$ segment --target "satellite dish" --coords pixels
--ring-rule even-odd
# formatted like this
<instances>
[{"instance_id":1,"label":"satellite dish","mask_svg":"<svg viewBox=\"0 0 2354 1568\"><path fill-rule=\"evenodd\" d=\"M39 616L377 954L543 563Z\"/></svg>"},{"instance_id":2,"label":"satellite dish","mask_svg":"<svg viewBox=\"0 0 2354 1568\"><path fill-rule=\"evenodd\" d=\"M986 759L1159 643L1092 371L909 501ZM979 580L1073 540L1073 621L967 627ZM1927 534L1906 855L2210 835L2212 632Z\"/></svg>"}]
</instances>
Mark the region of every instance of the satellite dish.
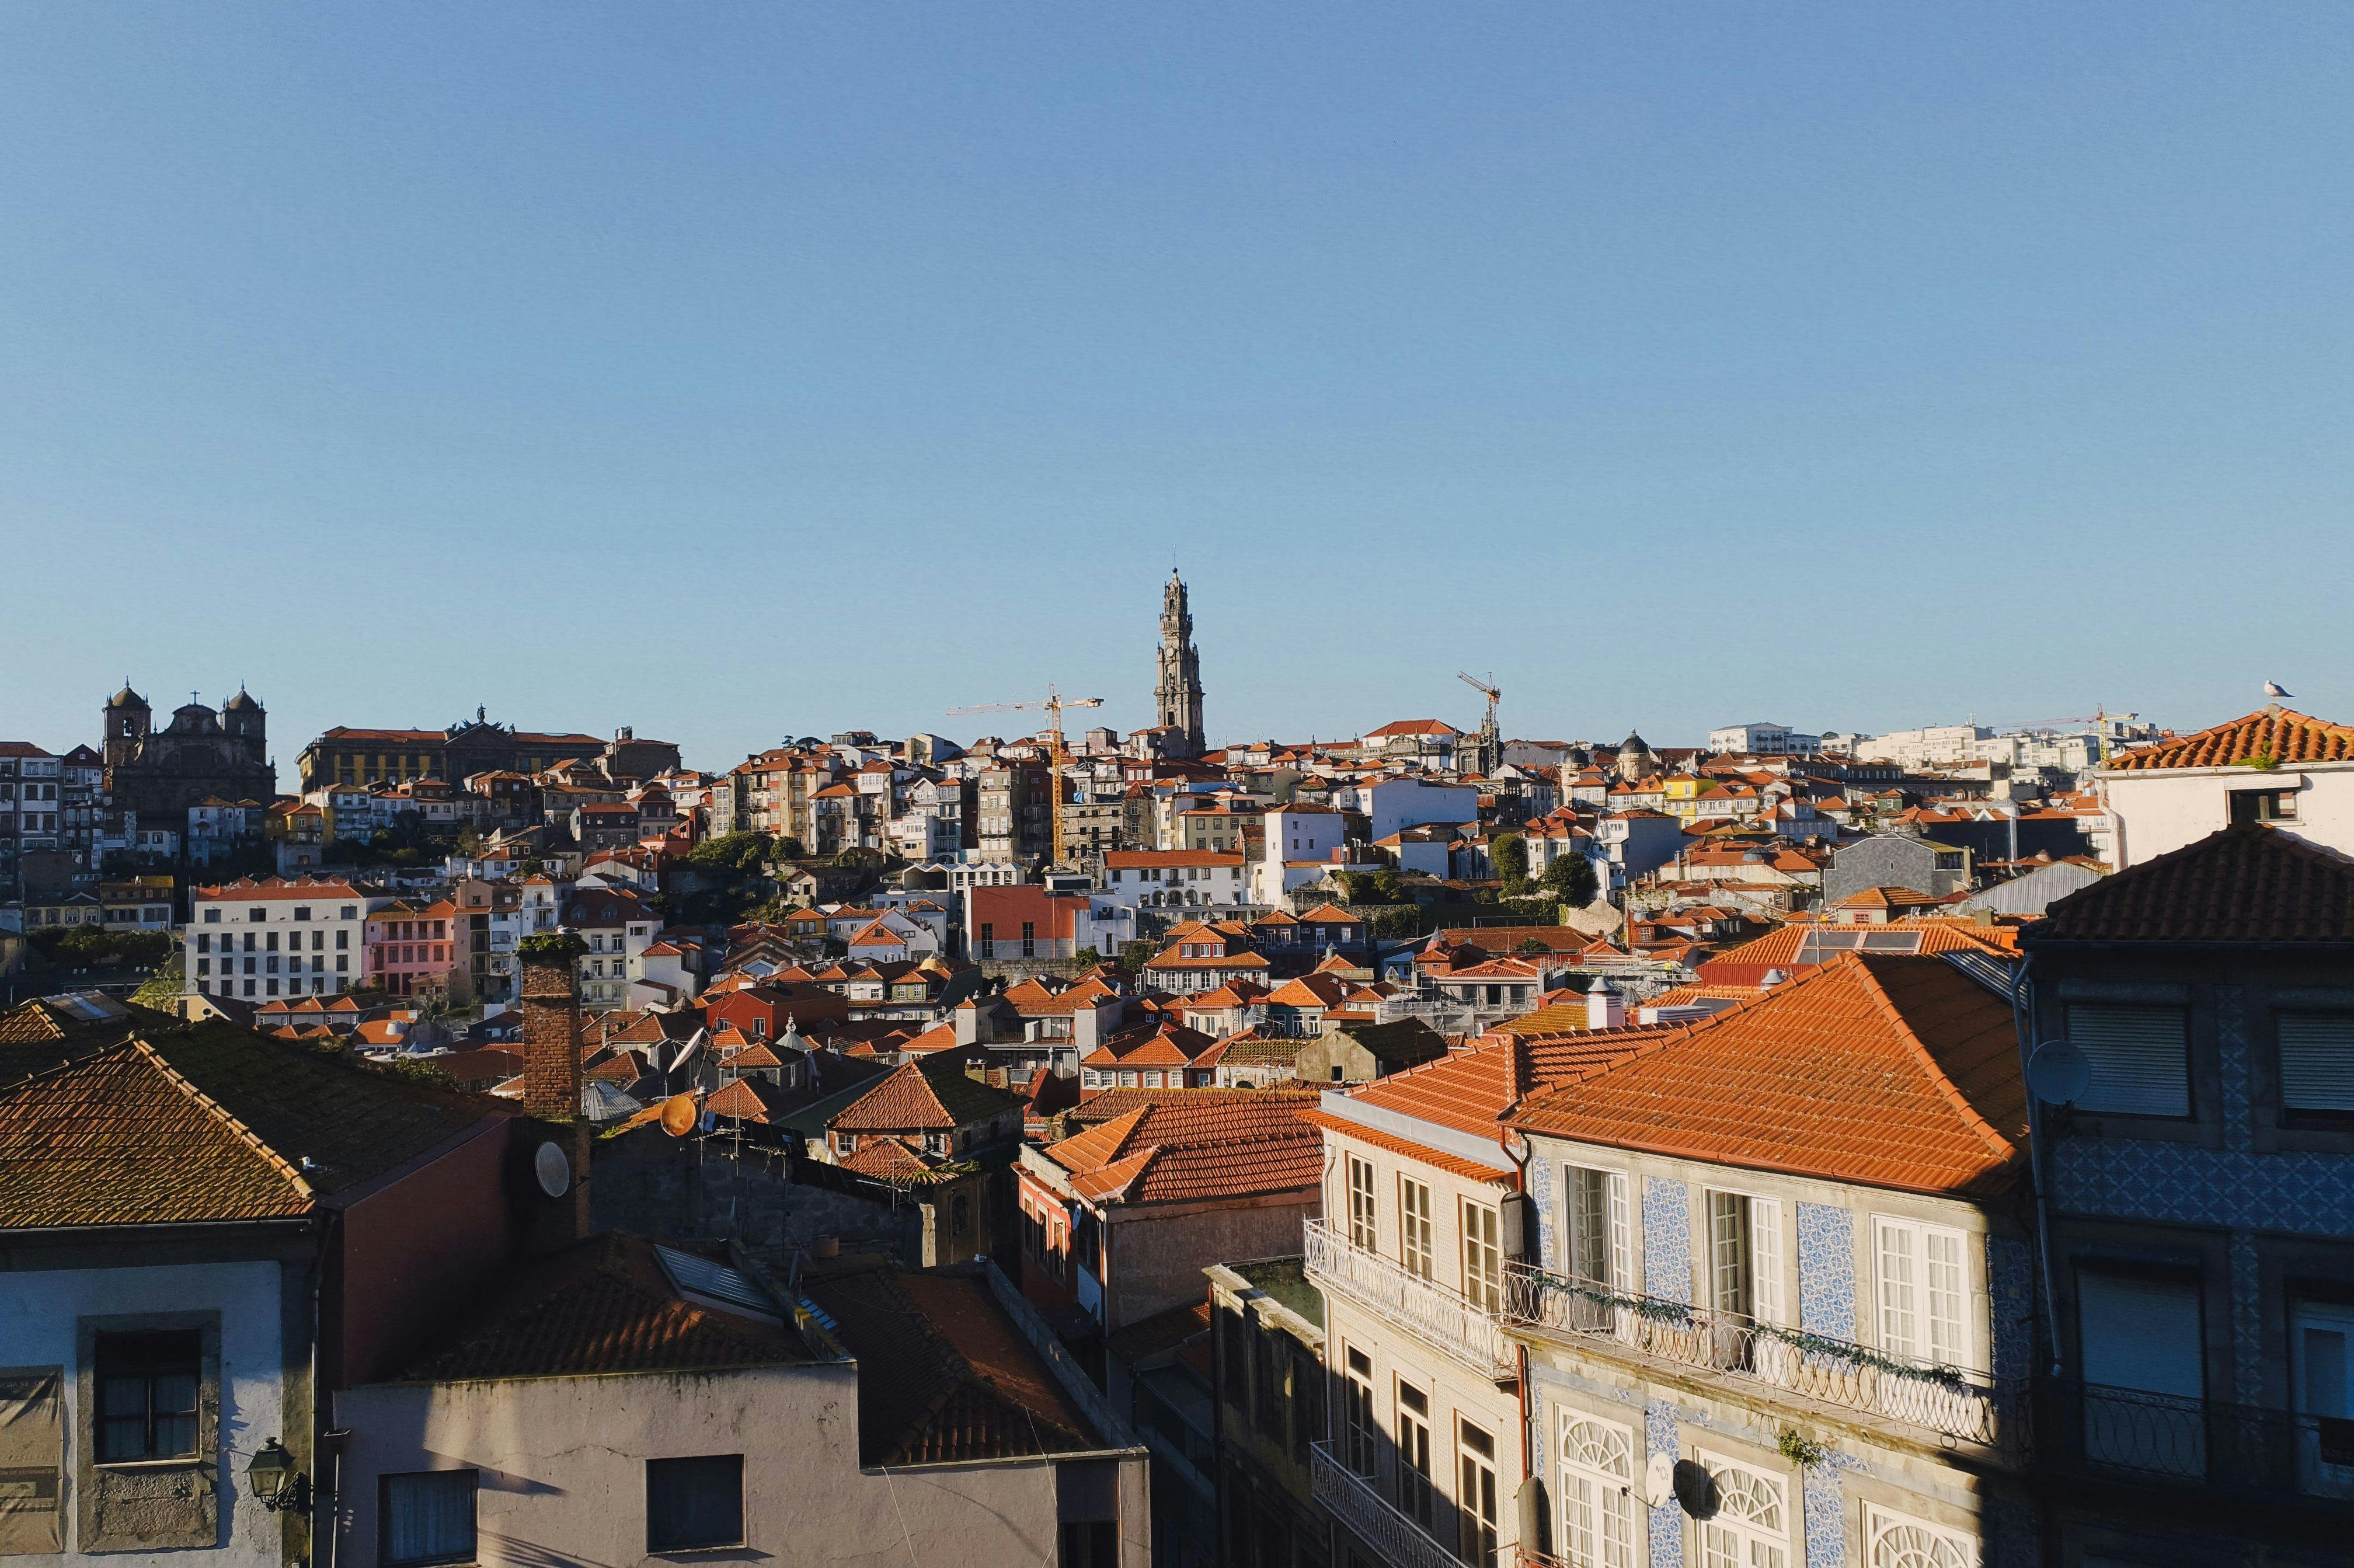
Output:
<instances>
[{"instance_id":1,"label":"satellite dish","mask_svg":"<svg viewBox=\"0 0 2354 1568\"><path fill-rule=\"evenodd\" d=\"M1644 1497L1647 1507L1663 1506L1673 1497L1676 1461L1672 1453L1659 1452L1651 1456L1647 1466L1644 1479Z\"/></svg>"},{"instance_id":2,"label":"satellite dish","mask_svg":"<svg viewBox=\"0 0 2354 1568\"><path fill-rule=\"evenodd\" d=\"M669 1098L663 1103L661 1114L661 1122L664 1131L673 1138L683 1138L695 1129L698 1110L692 1094L682 1093Z\"/></svg>"},{"instance_id":3,"label":"satellite dish","mask_svg":"<svg viewBox=\"0 0 2354 1568\"><path fill-rule=\"evenodd\" d=\"M2079 1098L2089 1086L2092 1066L2081 1049L2064 1039L2049 1041L2035 1048L2027 1065L2028 1086L2038 1099L2049 1104L2068 1104Z\"/></svg>"},{"instance_id":4,"label":"satellite dish","mask_svg":"<svg viewBox=\"0 0 2354 1568\"><path fill-rule=\"evenodd\" d=\"M1717 1510L1716 1487L1712 1477L1703 1465L1692 1460L1678 1460L1673 1467L1673 1492L1677 1501L1687 1514L1698 1520L1712 1518Z\"/></svg>"},{"instance_id":5,"label":"satellite dish","mask_svg":"<svg viewBox=\"0 0 2354 1568\"><path fill-rule=\"evenodd\" d=\"M551 1198L562 1197L572 1184L569 1160L560 1147L552 1140L541 1143L534 1158L534 1171L538 1183L545 1193Z\"/></svg>"}]
</instances>

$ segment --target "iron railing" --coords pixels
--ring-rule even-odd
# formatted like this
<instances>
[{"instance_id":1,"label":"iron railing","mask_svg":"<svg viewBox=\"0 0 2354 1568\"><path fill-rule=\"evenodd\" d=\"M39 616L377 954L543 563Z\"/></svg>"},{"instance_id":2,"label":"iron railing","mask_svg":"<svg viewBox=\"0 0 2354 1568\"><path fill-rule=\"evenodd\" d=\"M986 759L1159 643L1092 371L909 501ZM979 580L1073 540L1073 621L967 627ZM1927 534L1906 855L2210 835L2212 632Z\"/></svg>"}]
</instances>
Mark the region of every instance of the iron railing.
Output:
<instances>
[{"instance_id":1,"label":"iron railing","mask_svg":"<svg viewBox=\"0 0 2354 1568\"><path fill-rule=\"evenodd\" d=\"M1532 1335L1612 1345L1672 1363L1755 1383L1774 1390L1978 1445L2020 1446L2024 1434L2022 1384L1958 1368L1925 1362L1825 1335L1555 1275L1518 1261L1505 1264L1505 1317L1513 1329Z\"/></svg>"},{"instance_id":2,"label":"iron railing","mask_svg":"<svg viewBox=\"0 0 2354 1568\"><path fill-rule=\"evenodd\" d=\"M2068 1435L2065 1445L2046 1444L2051 1458L2090 1475L2262 1499L2308 1498L2354 1504L2354 1420L2093 1384L2062 1383L2052 1385L2053 1425Z\"/></svg>"},{"instance_id":3,"label":"iron railing","mask_svg":"<svg viewBox=\"0 0 2354 1568\"><path fill-rule=\"evenodd\" d=\"M1476 1306L1458 1293L1410 1271L1398 1263L1355 1245L1319 1220L1304 1221L1304 1255L1307 1276L1327 1289L1335 1289L1386 1321L1407 1330L1484 1376L1505 1382L1517 1376L1517 1352L1503 1332L1499 1314Z\"/></svg>"},{"instance_id":4,"label":"iron railing","mask_svg":"<svg viewBox=\"0 0 2354 1568\"><path fill-rule=\"evenodd\" d=\"M1383 1497L1373 1482L1352 1472L1326 1443L1311 1444L1311 1495L1341 1524L1393 1568L1466 1568L1461 1560L1407 1515Z\"/></svg>"}]
</instances>

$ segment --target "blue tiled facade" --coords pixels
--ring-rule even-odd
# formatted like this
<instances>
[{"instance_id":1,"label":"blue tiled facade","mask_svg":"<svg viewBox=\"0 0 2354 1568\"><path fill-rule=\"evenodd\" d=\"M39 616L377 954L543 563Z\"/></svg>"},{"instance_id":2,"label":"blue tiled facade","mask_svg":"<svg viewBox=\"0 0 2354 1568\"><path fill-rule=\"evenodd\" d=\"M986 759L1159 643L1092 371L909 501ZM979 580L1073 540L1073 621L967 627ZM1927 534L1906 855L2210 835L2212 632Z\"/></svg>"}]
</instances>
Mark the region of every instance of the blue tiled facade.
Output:
<instances>
[{"instance_id":1,"label":"blue tiled facade","mask_svg":"<svg viewBox=\"0 0 2354 1568\"><path fill-rule=\"evenodd\" d=\"M1853 1462L1835 1452L1829 1462L1809 1467L1802 1472L1806 1562L1808 1568L1843 1568L1846 1562L1846 1507L1839 1469Z\"/></svg>"},{"instance_id":2,"label":"blue tiled facade","mask_svg":"<svg viewBox=\"0 0 2354 1568\"><path fill-rule=\"evenodd\" d=\"M1842 1340L1855 1339L1856 1284L1852 1212L1848 1208L1801 1202L1796 1205L1799 1272L1800 1322L1804 1330Z\"/></svg>"},{"instance_id":3,"label":"blue tiled facade","mask_svg":"<svg viewBox=\"0 0 2354 1568\"><path fill-rule=\"evenodd\" d=\"M1692 1298L1689 1195L1686 1183L1655 1177L1645 1178L1642 1204L1644 1290L1651 1296L1689 1304Z\"/></svg>"},{"instance_id":4,"label":"blue tiled facade","mask_svg":"<svg viewBox=\"0 0 2354 1568\"><path fill-rule=\"evenodd\" d=\"M2025 1242L2011 1238L1988 1236L1987 1243L1987 1270L1991 1323L1992 1373L1999 1378L2016 1379L2029 1375L2033 1351L2034 1310L2031 1252Z\"/></svg>"},{"instance_id":5,"label":"blue tiled facade","mask_svg":"<svg viewBox=\"0 0 2354 1568\"><path fill-rule=\"evenodd\" d=\"M1561 1266L1556 1219L1556 1189L1554 1162L1539 1155L1531 1159L1527 1170L1531 1198L1536 1211L1537 1253L1540 1265L1547 1270L1559 1271Z\"/></svg>"},{"instance_id":6,"label":"blue tiled facade","mask_svg":"<svg viewBox=\"0 0 2354 1568\"><path fill-rule=\"evenodd\" d=\"M1649 1560L1651 1568L1681 1568L1683 1561L1683 1510L1671 1497L1665 1504L1649 1510ZM1654 1399L1647 1404L1644 1426L1647 1456L1665 1453L1672 1457L1678 1455L1677 1422L1673 1408L1667 1401ZM1667 1183L1681 1192L1681 1183ZM1650 1206L1647 1189L1646 1210Z\"/></svg>"}]
</instances>

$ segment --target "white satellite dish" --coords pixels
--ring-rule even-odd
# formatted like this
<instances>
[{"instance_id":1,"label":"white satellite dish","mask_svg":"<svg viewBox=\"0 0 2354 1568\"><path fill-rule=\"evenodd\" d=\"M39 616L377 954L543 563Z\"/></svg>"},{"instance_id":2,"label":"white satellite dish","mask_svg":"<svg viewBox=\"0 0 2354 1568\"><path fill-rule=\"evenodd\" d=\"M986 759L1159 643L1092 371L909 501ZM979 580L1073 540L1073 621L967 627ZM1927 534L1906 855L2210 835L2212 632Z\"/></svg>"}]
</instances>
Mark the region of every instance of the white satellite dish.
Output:
<instances>
[{"instance_id":1,"label":"white satellite dish","mask_svg":"<svg viewBox=\"0 0 2354 1568\"><path fill-rule=\"evenodd\" d=\"M1648 1462L1644 1478L1644 1499L1648 1507L1662 1507L1673 1498L1676 1460L1672 1453L1659 1452L1652 1455Z\"/></svg>"},{"instance_id":2,"label":"white satellite dish","mask_svg":"<svg viewBox=\"0 0 2354 1568\"><path fill-rule=\"evenodd\" d=\"M568 1160L559 1146L552 1140L541 1143L534 1158L534 1171L538 1183L546 1194L552 1198L562 1197L570 1187L571 1172Z\"/></svg>"},{"instance_id":3,"label":"white satellite dish","mask_svg":"<svg viewBox=\"0 0 2354 1568\"><path fill-rule=\"evenodd\" d=\"M2028 1085L2037 1098L2048 1104L2068 1104L2081 1097L2090 1085L2091 1064L2081 1049L2063 1039L2045 1042L2031 1054L2027 1067Z\"/></svg>"}]
</instances>

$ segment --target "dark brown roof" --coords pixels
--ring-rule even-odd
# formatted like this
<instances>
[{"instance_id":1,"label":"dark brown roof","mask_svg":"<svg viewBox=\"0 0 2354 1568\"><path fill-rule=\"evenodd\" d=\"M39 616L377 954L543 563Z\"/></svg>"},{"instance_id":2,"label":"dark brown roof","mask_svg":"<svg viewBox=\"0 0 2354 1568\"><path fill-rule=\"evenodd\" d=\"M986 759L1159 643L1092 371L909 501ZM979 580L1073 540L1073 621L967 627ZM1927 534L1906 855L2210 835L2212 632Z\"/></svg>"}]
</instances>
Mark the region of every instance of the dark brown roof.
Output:
<instances>
[{"instance_id":1,"label":"dark brown roof","mask_svg":"<svg viewBox=\"0 0 2354 1568\"><path fill-rule=\"evenodd\" d=\"M2045 918L2024 928L2020 940L2031 948L2062 942L2251 943L2354 943L2354 862L2263 823L2235 825L2107 877L2052 904Z\"/></svg>"},{"instance_id":2,"label":"dark brown roof","mask_svg":"<svg viewBox=\"0 0 2354 1568\"><path fill-rule=\"evenodd\" d=\"M314 1196L332 1204L337 1191L368 1181L451 1142L488 1118L516 1115L511 1103L411 1081L360 1063L337 1046L282 1042L218 1020L189 1024L136 1009L130 1036L0 1090L0 1225L149 1224L275 1217L307 1212Z\"/></svg>"},{"instance_id":3,"label":"dark brown roof","mask_svg":"<svg viewBox=\"0 0 2354 1568\"><path fill-rule=\"evenodd\" d=\"M393 1381L443 1382L755 1367L809 1361L811 1358L797 1330L684 1299L661 1265L655 1245L640 1237L614 1234L595 1237L519 1268L486 1298L461 1327Z\"/></svg>"},{"instance_id":4,"label":"dark brown roof","mask_svg":"<svg viewBox=\"0 0 2354 1568\"><path fill-rule=\"evenodd\" d=\"M833 1334L858 1360L860 1462L863 1466L914 1464L1090 1450L1107 1446L978 1275L912 1274L880 1266L809 1283L804 1294L834 1321Z\"/></svg>"}]
</instances>

